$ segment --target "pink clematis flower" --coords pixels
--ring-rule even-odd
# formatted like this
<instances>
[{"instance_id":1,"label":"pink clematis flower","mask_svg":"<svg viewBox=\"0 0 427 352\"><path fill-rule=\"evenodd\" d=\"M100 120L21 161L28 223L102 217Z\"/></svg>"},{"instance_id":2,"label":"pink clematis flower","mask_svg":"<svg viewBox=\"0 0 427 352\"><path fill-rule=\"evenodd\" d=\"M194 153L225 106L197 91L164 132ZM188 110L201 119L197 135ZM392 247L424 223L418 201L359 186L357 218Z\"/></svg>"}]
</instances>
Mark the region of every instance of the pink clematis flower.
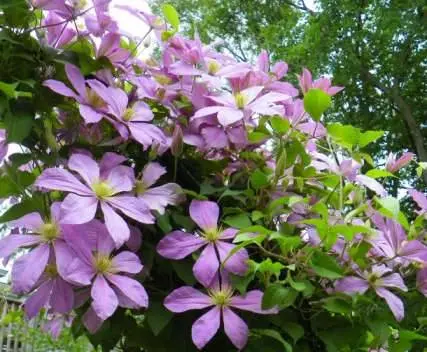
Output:
<instances>
[{"instance_id":1,"label":"pink clematis flower","mask_svg":"<svg viewBox=\"0 0 427 352\"><path fill-rule=\"evenodd\" d=\"M361 165L353 159L349 159L343 160L338 164L336 161L329 157L316 151L310 152L314 159L311 161L311 165L320 171L324 170L328 170L336 174L344 177L351 182L356 182L365 186L376 193L380 196L383 197L387 195L387 193L383 186L376 180L368 176L359 174L359 172Z\"/></svg>"},{"instance_id":2,"label":"pink clematis flower","mask_svg":"<svg viewBox=\"0 0 427 352\"><path fill-rule=\"evenodd\" d=\"M371 250L374 255L392 260L396 264L406 264L413 261L423 263L427 261L427 246L417 240L408 240L403 227L395 221L391 219L382 217L378 213L374 213L370 218L379 230L376 232L376 236L370 239L369 241L373 246Z\"/></svg>"},{"instance_id":3,"label":"pink clematis flower","mask_svg":"<svg viewBox=\"0 0 427 352\"><path fill-rule=\"evenodd\" d=\"M287 95L273 92L258 97L264 88L261 86L255 86L243 90L234 94L226 93L219 96L209 96L209 98L220 105L210 106L197 110L192 119L195 119L211 115L216 115L219 123L223 126L227 126L232 124L245 118L249 118L254 113L258 113L264 115L273 115L280 114L281 111L279 107L274 105L277 102L289 100L291 97Z\"/></svg>"},{"instance_id":4,"label":"pink clematis flower","mask_svg":"<svg viewBox=\"0 0 427 352\"><path fill-rule=\"evenodd\" d=\"M173 183L169 183L156 187L152 187L160 177L166 173L166 169L156 162L151 162L145 166L141 179L136 181L135 192L138 197L143 200L151 210L154 210L164 215L165 209L168 205L177 205L183 198L183 192L181 187L177 184Z\"/></svg>"},{"instance_id":5,"label":"pink clematis flower","mask_svg":"<svg viewBox=\"0 0 427 352\"><path fill-rule=\"evenodd\" d=\"M169 259L182 259L199 249L204 247L193 268L194 276L207 287L212 282L220 266L220 262L224 264L224 268L229 272L239 275L244 275L247 269L248 252L244 249L240 249L223 263L230 253L236 246L225 241L234 238L239 230L231 228L224 230L218 228L219 212L219 206L214 202L193 200L190 205L190 217L200 228L202 232L194 234L190 234L177 230L165 236L159 243L157 247L157 252L162 256ZM219 256L217 259L217 252Z\"/></svg>"},{"instance_id":6,"label":"pink clematis flower","mask_svg":"<svg viewBox=\"0 0 427 352\"><path fill-rule=\"evenodd\" d=\"M43 171L36 181L36 186L46 189L70 192L64 200L61 207L62 211L62 222L72 224L83 224L94 218L99 204L104 215L105 222L108 230L118 247L130 238L130 231L126 222L114 209L120 210L121 212L139 222L146 223L153 223L154 219L145 203L134 196L120 194L132 190L135 182L132 168L121 165L115 166L103 173L101 168L90 156L79 154L73 154L68 161L68 167L79 174L84 181L83 183L67 170L59 168L50 168ZM100 164L106 164L112 161L108 155Z\"/></svg>"},{"instance_id":7,"label":"pink clematis flower","mask_svg":"<svg viewBox=\"0 0 427 352\"><path fill-rule=\"evenodd\" d=\"M0 162L4 159L7 154L8 150L7 140L6 139L6 131L2 129L0 129Z\"/></svg>"},{"instance_id":8,"label":"pink clematis flower","mask_svg":"<svg viewBox=\"0 0 427 352\"><path fill-rule=\"evenodd\" d=\"M129 251L122 251L115 255L112 254L115 248L115 244L109 235L104 225L97 231L96 244L92 249L86 242L86 238L77 232L68 234L66 239L69 244L75 251L85 265L84 269L75 272L70 278L78 277L80 281L92 282L90 293L92 299L91 308L101 322L107 319L114 313L118 306L129 308L139 308L148 306L148 296L143 286L137 281L122 274L138 274L143 268L137 255Z\"/></svg>"},{"instance_id":9,"label":"pink clematis flower","mask_svg":"<svg viewBox=\"0 0 427 352\"><path fill-rule=\"evenodd\" d=\"M406 292L407 288L403 281L402 277L397 273L391 273L392 270L383 265L377 265L372 268L372 273L364 272L356 276L352 276L346 277L337 281L335 287L336 291L352 295L356 293L363 294L370 288L374 289L377 295L384 298L397 321L401 321L404 316L404 305L400 298L390 291L388 288L396 288Z\"/></svg>"},{"instance_id":10,"label":"pink clematis flower","mask_svg":"<svg viewBox=\"0 0 427 352\"><path fill-rule=\"evenodd\" d=\"M18 248L33 248L30 252L20 257L14 262L12 270L12 288L15 293L24 293L29 291L34 287L45 271L51 257L55 255L56 269L63 278L67 276L70 263L74 260L75 254L64 240L64 235L75 228L85 233L92 231L92 222L83 226L69 225L64 222L60 214L60 203L57 202L52 204L51 209L50 219L44 221L38 212L30 213L17 220L9 222L9 226L29 230L30 234L12 234L0 240L0 257L8 257L14 253ZM78 266L77 261L74 265Z\"/></svg>"},{"instance_id":11,"label":"pink clematis flower","mask_svg":"<svg viewBox=\"0 0 427 352\"><path fill-rule=\"evenodd\" d=\"M114 33L118 31L118 27L117 24L111 17L108 13L108 8L111 0L92 0L95 8L95 15L87 14L84 19L85 21L86 27L90 33L97 37L101 37L106 32Z\"/></svg>"},{"instance_id":12,"label":"pink clematis flower","mask_svg":"<svg viewBox=\"0 0 427 352\"><path fill-rule=\"evenodd\" d=\"M248 292L243 296L235 295L229 281L225 275L221 275L221 285L218 281L218 276L211 285L207 286L207 294L195 289L190 286L186 286L176 289L165 298L164 304L167 309L175 313L181 313L189 310L209 308L212 307L208 312L202 315L199 319L195 321L192 327L192 338L193 342L200 350L204 348L209 341L213 338L219 329L222 320L225 333L236 348L240 350L246 345L249 333L247 325L231 308L248 311L259 314L277 314L278 310L275 308L264 310L261 307L263 292L258 290L253 290Z\"/></svg>"},{"instance_id":13,"label":"pink clematis flower","mask_svg":"<svg viewBox=\"0 0 427 352\"><path fill-rule=\"evenodd\" d=\"M414 189L408 191L409 194L421 210L417 212L420 214L427 213L427 196L420 192Z\"/></svg>"},{"instance_id":14,"label":"pink clematis flower","mask_svg":"<svg viewBox=\"0 0 427 352\"><path fill-rule=\"evenodd\" d=\"M403 153L401 157L396 160L396 155L392 153L390 153L387 159L386 164L386 170L392 173L394 173L406 166L415 158L415 154L414 153L406 152L407 153Z\"/></svg>"},{"instance_id":15,"label":"pink clematis flower","mask_svg":"<svg viewBox=\"0 0 427 352\"><path fill-rule=\"evenodd\" d=\"M313 82L311 73L308 69L304 68L302 75L298 77L299 82L301 90L305 93L312 88L317 88L322 90L328 94L332 96L338 93L344 89L344 87L336 86L332 86L331 81L327 78L323 77L318 79Z\"/></svg>"},{"instance_id":16,"label":"pink clematis flower","mask_svg":"<svg viewBox=\"0 0 427 352\"><path fill-rule=\"evenodd\" d=\"M92 89L87 86L88 81L86 81L78 68L71 64L66 64L65 69L67 76L75 91L69 88L62 82L55 80L47 80L42 84L58 94L75 99L79 104L79 111L86 123L94 123L98 122L102 119L104 114L103 111L106 106L106 102L99 97ZM96 81L95 79L90 81Z\"/></svg>"},{"instance_id":17,"label":"pink clematis flower","mask_svg":"<svg viewBox=\"0 0 427 352\"><path fill-rule=\"evenodd\" d=\"M67 45L73 40L76 35L75 29L69 26L68 27L68 23L63 23L63 19L57 14L53 11L50 11L46 17L43 20L42 25L46 26L47 40L47 44L55 48L61 48ZM62 24L54 25L58 23L62 23Z\"/></svg>"},{"instance_id":18,"label":"pink clematis flower","mask_svg":"<svg viewBox=\"0 0 427 352\"><path fill-rule=\"evenodd\" d=\"M96 54L97 58L105 57L109 59L112 64L118 64L122 63L128 59L132 55L129 51L120 47L120 40L121 38L119 34L115 33L108 33L102 37L101 42L97 50Z\"/></svg>"},{"instance_id":19,"label":"pink clematis flower","mask_svg":"<svg viewBox=\"0 0 427 352\"><path fill-rule=\"evenodd\" d=\"M92 88L103 100L108 102L109 112L115 117L116 117L120 124L115 127L126 126L129 130L131 135L137 142L141 143L144 149L145 150L155 142L164 143L165 141L165 137L162 131L156 126L151 123L154 116L149 106L144 101L138 101L128 108L129 99L126 93L119 88L107 87L98 81L89 83Z\"/></svg>"}]
</instances>

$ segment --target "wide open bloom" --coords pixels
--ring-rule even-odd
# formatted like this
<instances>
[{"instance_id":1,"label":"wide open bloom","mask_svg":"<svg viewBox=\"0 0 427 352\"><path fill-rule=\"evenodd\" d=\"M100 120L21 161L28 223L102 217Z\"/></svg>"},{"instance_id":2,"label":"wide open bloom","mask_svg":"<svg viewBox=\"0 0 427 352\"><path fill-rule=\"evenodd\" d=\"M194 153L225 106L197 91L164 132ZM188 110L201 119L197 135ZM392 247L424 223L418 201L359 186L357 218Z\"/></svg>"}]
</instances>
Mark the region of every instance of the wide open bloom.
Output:
<instances>
[{"instance_id":1,"label":"wide open bloom","mask_svg":"<svg viewBox=\"0 0 427 352\"><path fill-rule=\"evenodd\" d=\"M257 96L263 91L264 87L260 86L254 86L233 94L229 93L225 93L219 96L209 96L209 98L220 105L210 106L197 110L192 119L194 119L211 115L216 115L219 123L223 126L227 126L243 119L248 118L254 113L258 113L264 115L273 115L280 114L280 107L273 105L278 102L289 100L291 97L287 95L273 92L264 95L260 97Z\"/></svg>"},{"instance_id":2,"label":"wide open bloom","mask_svg":"<svg viewBox=\"0 0 427 352\"><path fill-rule=\"evenodd\" d=\"M396 155L394 153L390 153L387 159L386 164L386 170L392 173L394 173L406 166L415 158L415 154L410 152L407 152L402 154L400 158L396 159Z\"/></svg>"},{"instance_id":3,"label":"wide open bloom","mask_svg":"<svg viewBox=\"0 0 427 352\"><path fill-rule=\"evenodd\" d=\"M129 129L131 135L137 142L141 143L145 150L155 142L163 143L166 141L163 132L156 126L151 123L154 116L149 106L144 101L136 101L132 106L128 107L129 100L127 94L122 90L118 88L108 87L97 81L91 81L89 84L96 94L101 97L104 101L108 102L109 111L118 121Z\"/></svg>"},{"instance_id":4,"label":"wide open bloom","mask_svg":"<svg viewBox=\"0 0 427 352\"><path fill-rule=\"evenodd\" d=\"M36 212L28 214L17 220L10 222L8 226L26 229L31 233L25 234L12 234L0 240L0 257L6 258L13 254L18 248L33 248L28 253L21 256L14 262L12 270L12 288L15 293L24 293L30 291L41 277L49 263L49 258L55 255L56 269L64 279L69 271L69 265L74 259L75 255L73 251L64 240L64 234L74 228L86 234L92 230L92 224L90 223L84 226L66 225L60 215L60 203L57 202L52 204L50 218L44 221L40 214ZM78 266L77 261L74 265Z\"/></svg>"},{"instance_id":5,"label":"wide open bloom","mask_svg":"<svg viewBox=\"0 0 427 352\"><path fill-rule=\"evenodd\" d=\"M406 292L407 288L404 283L402 277L397 273L390 273L393 271L384 265L377 265L373 267L371 272L364 272L359 274L359 276L352 276L346 277L337 281L334 290L348 294L352 294L356 293L363 294L370 288L374 289L377 295L383 298L387 303L395 318L399 321L403 319L404 315L404 305L400 298L390 291L388 288L396 288Z\"/></svg>"},{"instance_id":6,"label":"wide open bloom","mask_svg":"<svg viewBox=\"0 0 427 352\"><path fill-rule=\"evenodd\" d=\"M158 253L164 257L170 259L182 259L201 248L205 247L193 267L194 276L203 284L207 286L212 282L222 262L226 271L239 275L244 275L247 269L248 252L242 248L231 256L225 261L229 254L236 246L225 241L234 238L239 230L231 228L224 230L218 228L219 212L219 208L216 202L192 200L189 211L191 219L197 224L202 231L195 234L191 234L176 230L165 236L159 243L157 247ZM217 259L217 252L219 256Z\"/></svg>"},{"instance_id":7,"label":"wide open bloom","mask_svg":"<svg viewBox=\"0 0 427 352\"><path fill-rule=\"evenodd\" d=\"M402 226L395 221L389 218L385 218L376 213L371 216L371 219L379 230L374 237L368 241L373 245L371 251L374 255L392 260L392 263L403 264L414 261L422 263L427 262L427 246L417 240L409 240L408 242L407 236Z\"/></svg>"},{"instance_id":8,"label":"wide open bloom","mask_svg":"<svg viewBox=\"0 0 427 352\"><path fill-rule=\"evenodd\" d=\"M106 230L105 226L101 225L97 233L96 241L94 247L90 247L85 236L77 232L67 234L66 239L69 244L74 250L84 264L82 268L77 270L73 270L68 278L72 280L85 281L91 283L91 289L90 293L92 300L91 307L101 321L108 319L114 313L118 306L129 308L139 308L148 306L148 296L143 286L137 281L123 274L138 274L143 268L137 255L129 251L122 251L115 255L113 255L115 244Z\"/></svg>"},{"instance_id":9,"label":"wide open bloom","mask_svg":"<svg viewBox=\"0 0 427 352\"><path fill-rule=\"evenodd\" d=\"M98 96L93 90L86 85L87 82L78 68L71 64L66 64L65 67L66 74L75 91L67 87L63 82L55 80L47 80L42 84L58 94L75 99L79 104L79 111L86 123L95 123L100 121L104 115L103 110L105 110L106 105L105 101Z\"/></svg>"},{"instance_id":10,"label":"wide open bloom","mask_svg":"<svg viewBox=\"0 0 427 352\"><path fill-rule=\"evenodd\" d=\"M168 205L176 205L183 199L183 192L181 187L177 184L173 183L169 183L156 187L151 187L160 177L166 173L166 169L157 162L151 162L145 166L140 180L136 180L135 191L136 195L140 198L143 199L149 208L158 212L164 215L165 209Z\"/></svg>"},{"instance_id":11,"label":"wide open bloom","mask_svg":"<svg viewBox=\"0 0 427 352\"><path fill-rule=\"evenodd\" d=\"M190 286L184 286L174 290L165 299L164 304L167 309L175 313L181 313L190 310L212 307L208 312L202 315L199 319L195 321L192 327L192 340L198 349L203 349L208 342L213 338L219 329L222 320L225 333L236 348L241 349L246 345L248 337L248 326L231 308L248 311L259 314L275 314L279 311L276 308L264 310L261 307L263 292L258 290L253 290L248 292L243 296L235 295L226 275L221 275L221 285L218 281L218 274L212 284L206 287L208 295Z\"/></svg>"},{"instance_id":12,"label":"wide open bloom","mask_svg":"<svg viewBox=\"0 0 427 352\"><path fill-rule=\"evenodd\" d=\"M36 181L35 185L45 189L69 192L61 206L63 222L71 224L83 224L94 218L99 204L103 213L107 229L118 247L129 239L130 231L126 222L115 210L119 210L124 214L141 223L154 223L154 219L145 203L136 197L120 194L132 190L135 184L133 169L122 165L116 165L102 173L99 165L89 156L82 154L73 154L68 161L68 168L76 172L81 176L82 182L67 170L60 168L50 168L43 171ZM107 164L118 160L102 160L100 164ZM105 158L110 159L111 153Z\"/></svg>"},{"instance_id":13,"label":"wide open bloom","mask_svg":"<svg viewBox=\"0 0 427 352\"><path fill-rule=\"evenodd\" d=\"M2 129L0 129L0 162L3 160L6 155L8 151L8 147L6 139L6 131Z\"/></svg>"}]
</instances>

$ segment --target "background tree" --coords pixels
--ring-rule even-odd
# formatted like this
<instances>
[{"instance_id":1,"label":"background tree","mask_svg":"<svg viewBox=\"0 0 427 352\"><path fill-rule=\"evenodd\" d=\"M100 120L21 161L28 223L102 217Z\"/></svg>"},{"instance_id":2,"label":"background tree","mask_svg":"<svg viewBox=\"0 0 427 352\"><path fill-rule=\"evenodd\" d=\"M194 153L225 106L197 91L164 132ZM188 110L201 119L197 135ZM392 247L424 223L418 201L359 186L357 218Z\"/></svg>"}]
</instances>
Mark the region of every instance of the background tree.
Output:
<instances>
[{"instance_id":1,"label":"background tree","mask_svg":"<svg viewBox=\"0 0 427 352\"><path fill-rule=\"evenodd\" d=\"M289 65L291 77L301 72L303 65L313 71L314 75L332 75L336 84L345 86L345 91L337 97L334 110L326 118L370 129L381 129L387 132L381 143L374 144L370 152L380 159L390 152L396 152L404 148L416 153L419 161L427 161L427 121L425 113L427 106L426 93L427 71L427 11L424 0L373 0L319 0L315 2L315 10L310 9L304 1L290 1L276 0L266 1L172 0L192 35L196 29L205 42L222 38L224 48L241 61L252 57L263 48L267 49L273 60L286 60ZM427 185L427 174L423 180ZM164 2L157 0L157 4Z\"/></svg>"}]
</instances>

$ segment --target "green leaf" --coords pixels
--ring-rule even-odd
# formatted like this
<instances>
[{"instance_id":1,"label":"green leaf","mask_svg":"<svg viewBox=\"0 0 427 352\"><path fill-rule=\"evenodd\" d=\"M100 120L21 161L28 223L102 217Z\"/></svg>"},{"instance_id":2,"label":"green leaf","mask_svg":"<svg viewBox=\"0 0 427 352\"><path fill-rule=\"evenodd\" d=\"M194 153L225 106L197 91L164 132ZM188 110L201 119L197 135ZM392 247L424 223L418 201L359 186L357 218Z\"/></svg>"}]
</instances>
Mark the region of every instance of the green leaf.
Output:
<instances>
[{"instance_id":1,"label":"green leaf","mask_svg":"<svg viewBox=\"0 0 427 352\"><path fill-rule=\"evenodd\" d=\"M293 340L295 345L304 335L304 328L299 324L293 322L289 322L285 321L286 322L281 323L280 327L284 330L286 334L288 334Z\"/></svg>"},{"instance_id":2,"label":"green leaf","mask_svg":"<svg viewBox=\"0 0 427 352\"><path fill-rule=\"evenodd\" d=\"M394 175L386 170L374 169L372 169L368 171L365 175L375 179L377 178L390 177L397 177Z\"/></svg>"},{"instance_id":3,"label":"green leaf","mask_svg":"<svg viewBox=\"0 0 427 352\"><path fill-rule=\"evenodd\" d=\"M284 347L286 351L292 352L292 346L287 342L286 342L278 331L270 329L252 329L251 332L254 333L265 336L270 337L280 342Z\"/></svg>"},{"instance_id":4,"label":"green leaf","mask_svg":"<svg viewBox=\"0 0 427 352\"><path fill-rule=\"evenodd\" d=\"M273 284L268 286L264 293L262 300L262 309L269 309L277 306L281 308L285 308L291 306L295 301L298 295L297 291L289 287L285 287L281 284Z\"/></svg>"},{"instance_id":5,"label":"green leaf","mask_svg":"<svg viewBox=\"0 0 427 352\"><path fill-rule=\"evenodd\" d=\"M311 259L311 266L313 269L319 276L331 279L337 279L343 277L343 270L341 266L337 262L335 258L329 255L319 251L315 251Z\"/></svg>"},{"instance_id":6,"label":"green leaf","mask_svg":"<svg viewBox=\"0 0 427 352\"><path fill-rule=\"evenodd\" d=\"M228 225L235 228L240 229L248 227L252 225L251 221L246 213L243 213L225 218L223 222Z\"/></svg>"},{"instance_id":7,"label":"green leaf","mask_svg":"<svg viewBox=\"0 0 427 352\"><path fill-rule=\"evenodd\" d=\"M270 120L270 123L274 131L279 134L282 135L288 131L290 127L290 123L289 120L277 116L273 116Z\"/></svg>"},{"instance_id":8,"label":"green leaf","mask_svg":"<svg viewBox=\"0 0 427 352\"><path fill-rule=\"evenodd\" d=\"M352 240L356 234L360 233L364 233L369 234L373 230L368 227L363 226L359 225L352 225L338 224L330 227L329 226L329 230L333 231L338 234L340 234L344 236L346 240Z\"/></svg>"},{"instance_id":9,"label":"green leaf","mask_svg":"<svg viewBox=\"0 0 427 352\"><path fill-rule=\"evenodd\" d=\"M362 133L361 132L359 144L362 148L375 141L382 137L384 135L384 131L367 131Z\"/></svg>"},{"instance_id":10,"label":"green leaf","mask_svg":"<svg viewBox=\"0 0 427 352\"><path fill-rule=\"evenodd\" d=\"M0 224L15 220L29 213L34 212L40 212L43 207L43 200L39 197L35 197L31 198L27 198L20 203L14 205L10 208L4 213L0 217Z\"/></svg>"},{"instance_id":11,"label":"green leaf","mask_svg":"<svg viewBox=\"0 0 427 352\"><path fill-rule=\"evenodd\" d=\"M182 260L180 261L171 261L171 264L174 270L180 279L188 285L193 285L197 282L193 275L192 269L193 263L187 260Z\"/></svg>"},{"instance_id":12,"label":"green leaf","mask_svg":"<svg viewBox=\"0 0 427 352\"><path fill-rule=\"evenodd\" d=\"M170 4L163 4L162 7L162 11L164 16L167 21L175 30L176 31L178 31L180 23L179 16L179 15L175 8Z\"/></svg>"},{"instance_id":13,"label":"green leaf","mask_svg":"<svg viewBox=\"0 0 427 352\"><path fill-rule=\"evenodd\" d=\"M327 297L329 298L324 299L324 307L329 311L333 313L337 313L347 315L351 313L352 309L352 305L346 300L342 299L338 297Z\"/></svg>"},{"instance_id":14,"label":"green leaf","mask_svg":"<svg viewBox=\"0 0 427 352\"><path fill-rule=\"evenodd\" d=\"M400 211L400 204L398 199L390 196L382 198L375 198L376 202L381 206L380 212L389 217L395 218L395 220L398 216Z\"/></svg>"},{"instance_id":15,"label":"green leaf","mask_svg":"<svg viewBox=\"0 0 427 352\"><path fill-rule=\"evenodd\" d=\"M342 146L351 150L355 146L358 144L360 137L360 133L361 133L360 129L354 127L350 125L343 125L339 123L334 123L327 126L328 133L335 142Z\"/></svg>"},{"instance_id":16,"label":"green leaf","mask_svg":"<svg viewBox=\"0 0 427 352\"><path fill-rule=\"evenodd\" d=\"M250 142L257 143L261 142L269 138L269 135L261 132L253 131L248 134L248 139Z\"/></svg>"},{"instance_id":17,"label":"green leaf","mask_svg":"<svg viewBox=\"0 0 427 352\"><path fill-rule=\"evenodd\" d=\"M258 273L259 272L264 274L275 275L277 279L281 274L281 270L285 268L285 266L278 262L274 262L273 264L272 259L268 258L258 264L257 269Z\"/></svg>"},{"instance_id":18,"label":"green leaf","mask_svg":"<svg viewBox=\"0 0 427 352\"><path fill-rule=\"evenodd\" d=\"M164 329L173 317L173 313L165 308L162 302L151 301L148 310L144 313L148 324L153 332L156 336Z\"/></svg>"},{"instance_id":19,"label":"green leaf","mask_svg":"<svg viewBox=\"0 0 427 352\"><path fill-rule=\"evenodd\" d=\"M261 219L265 217L265 214L260 211L256 210L254 210L251 215L252 221L256 222L256 221Z\"/></svg>"},{"instance_id":20,"label":"green leaf","mask_svg":"<svg viewBox=\"0 0 427 352\"><path fill-rule=\"evenodd\" d=\"M331 106L332 102L331 97L326 93L320 89L316 88L311 88L304 96L304 107L305 111L309 113L314 120L319 121L323 113Z\"/></svg>"},{"instance_id":21,"label":"green leaf","mask_svg":"<svg viewBox=\"0 0 427 352\"><path fill-rule=\"evenodd\" d=\"M32 128L33 122L33 116L29 112L25 112L21 112L11 113L6 115L5 122L7 133L7 139L9 143L13 142L17 143L21 143L30 133Z\"/></svg>"},{"instance_id":22,"label":"green leaf","mask_svg":"<svg viewBox=\"0 0 427 352\"><path fill-rule=\"evenodd\" d=\"M237 289L242 296L246 293L248 285L251 283L254 278L255 277L257 264L254 261L250 260L248 262L248 269L245 274L244 276L237 275L231 274L230 275L231 282L233 287Z\"/></svg>"},{"instance_id":23,"label":"green leaf","mask_svg":"<svg viewBox=\"0 0 427 352\"><path fill-rule=\"evenodd\" d=\"M0 91L4 93L7 98L11 99L15 99L17 96L16 89L18 85L18 82L10 84L0 81Z\"/></svg>"},{"instance_id":24,"label":"green leaf","mask_svg":"<svg viewBox=\"0 0 427 352\"><path fill-rule=\"evenodd\" d=\"M251 174L250 179L250 181L253 188L253 189L257 190L262 188L268 185L269 183L267 175L260 170L258 169L257 169Z\"/></svg>"}]
</instances>

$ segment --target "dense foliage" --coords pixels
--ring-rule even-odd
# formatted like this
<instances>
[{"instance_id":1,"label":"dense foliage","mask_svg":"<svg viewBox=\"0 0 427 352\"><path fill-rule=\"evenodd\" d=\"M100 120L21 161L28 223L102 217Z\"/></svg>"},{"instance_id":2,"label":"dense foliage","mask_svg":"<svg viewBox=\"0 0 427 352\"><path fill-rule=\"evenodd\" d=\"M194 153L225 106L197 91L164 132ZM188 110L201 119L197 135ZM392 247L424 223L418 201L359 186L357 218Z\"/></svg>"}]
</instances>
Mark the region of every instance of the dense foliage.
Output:
<instances>
[{"instance_id":1,"label":"dense foliage","mask_svg":"<svg viewBox=\"0 0 427 352\"><path fill-rule=\"evenodd\" d=\"M389 195L383 184L408 164L417 165L412 152L389 157L384 167L376 168L367 149L383 136L383 131L365 130L337 123L324 124L326 114L343 89L324 77L314 79L307 69L298 74L298 87L287 81L288 65L282 61L271 63L265 50L258 55L255 65L242 63L195 38L191 40L179 35L180 18L172 5L163 5L161 18L126 6L121 8L148 26L147 36L137 41L122 31L109 12L110 0L76 1L61 0L1 1L0 152L2 159L0 196L11 206L0 217L13 231L0 241L0 254L7 262L14 253L22 253L12 264L12 291L28 295L24 307L27 320L35 317L46 309L53 335L71 320L74 335L87 334L94 345L108 351L117 346L127 351L243 350L248 351L422 351L426 341L427 301L426 195L414 189L407 190L415 212L403 213L399 199ZM158 51L143 61L138 54L145 38L151 33L160 41ZM7 152L13 142L21 148L21 153ZM425 164L418 164L420 177Z\"/></svg>"},{"instance_id":2,"label":"dense foliage","mask_svg":"<svg viewBox=\"0 0 427 352\"><path fill-rule=\"evenodd\" d=\"M237 60L246 61L262 49L266 49L273 60L286 60L292 71L297 72L305 66L317 74L331 74L337 83L346 87L345 91L336 98L336 103L327 117L329 121L338 121L366 129L379 129L388 131L379 142L367 148L373 157L382 161L389 152L399 152L403 149L416 153L420 161L427 162L426 94L427 70L427 9L424 0L317 0L313 1L295 0L244 1L236 0L173 0L189 33L198 32L204 41L223 40L223 45ZM386 183L396 193L399 186L398 180L391 180ZM406 181L413 175L413 168L405 170ZM424 187L427 187L427 173L424 179ZM163 0L156 0L155 4L162 4Z\"/></svg>"}]
</instances>

